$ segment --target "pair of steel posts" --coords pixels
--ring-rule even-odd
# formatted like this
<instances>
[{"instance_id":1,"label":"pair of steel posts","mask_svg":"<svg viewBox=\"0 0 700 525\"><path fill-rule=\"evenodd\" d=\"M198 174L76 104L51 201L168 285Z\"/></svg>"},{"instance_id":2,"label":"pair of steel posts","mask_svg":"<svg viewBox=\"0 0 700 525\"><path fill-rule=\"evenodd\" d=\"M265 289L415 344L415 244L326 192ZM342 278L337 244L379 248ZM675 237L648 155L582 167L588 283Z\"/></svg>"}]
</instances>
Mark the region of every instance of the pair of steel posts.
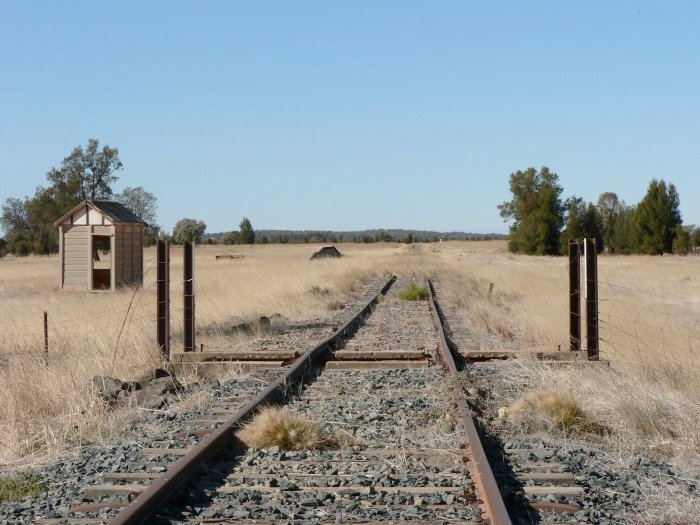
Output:
<instances>
[{"instance_id":1,"label":"pair of steel posts","mask_svg":"<svg viewBox=\"0 0 700 525\"><path fill-rule=\"evenodd\" d=\"M170 253L168 241L159 240L157 244L157 274L156 278L157 296L157 342L165 362L170 360ZM194 252L192 242L186 241L183 246L184 260L183 292L184 352L194 351L195 337L195 307L194 284Z\"/></svg>"},{"instance_id":2,"label":"pair of steel posts","mask_svg":"<svg viewBox=\"0 0 700 525\"><path fill-rule=\"evenodd\" d=\"M580 351L582 338L581 323L581 255L584 259L584 298L586 306L586 352L589 360L598 360L599 356L598 296L597 261L597 247L595 239L584 238L583 243L576 239L570 239L568 244L569 270L569 300L570 347L570 351Z\"/></svg>"}]
</instances>

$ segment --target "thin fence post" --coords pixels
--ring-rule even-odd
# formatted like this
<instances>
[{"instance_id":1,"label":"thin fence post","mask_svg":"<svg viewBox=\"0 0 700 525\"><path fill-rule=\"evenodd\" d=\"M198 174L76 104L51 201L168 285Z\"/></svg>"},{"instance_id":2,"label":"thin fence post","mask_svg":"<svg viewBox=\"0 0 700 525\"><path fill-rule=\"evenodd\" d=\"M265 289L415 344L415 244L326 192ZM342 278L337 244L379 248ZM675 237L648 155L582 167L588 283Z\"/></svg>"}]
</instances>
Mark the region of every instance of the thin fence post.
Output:
<instances>
[{"instance_id":1,"label":"thin fence post","mask_svg":"<svg viewBox=\"0 0 700 525\"><path fill-rule=\"evenodd\" d=\"M157 337L157 342L164 361L170 361L170 325L169 268L170 259L169 252L169 245L168 241L159 240L157 244L157 263L156 267L157 273Z\"/></svg>"},{"instance_id":2,"label":"thin fence post","mask_svg":"<svg viewBox=\"0 0 700 525\"><path fill-rule=\"evenodd\" d=\"M183 301L184 328L183 332L184 338L184 351L189 352L194 351L195 345L195 308L194 285L194 251L192 242L186 241L184 244L184 270Z\"/></svg>"},{"instance_id":3,"label":"thin fence post","mask_svg":"<svg viewBox=\"0 0 700 525\"><path fill-rule=\"evenodd\" d=\"M494 283L490 283L489 288L487 294L487 299L490 299L492 295L494 288Z\"/></svg>"},{"instance_id":4,"label":"thin fence post","mask_svg":"<svg viewBox=\"0 0 700 525\"><path fill-rule=\"evenodd\" d=\"M570 351L581 351L581 333L580 288L580 245L578 239L569 239L568 246L569 276L569 314L570 336Z\"/></svg>"},{"instance_id":5,"label":"thin fence post","mask_svg":"<svg viewBox=\"0 0 700 525\"><path fill-rule=\"evenodd\" d=\"M48 368L49 361L49 357L48 334L48 315L47 311L44 311L43 314L44 338L44 354L45 364Z\"/></svg>"},{"instance_id":6,"label":"thin fence post","mask_svg":"<svg viewBox=\"0 0 700 525\"><path fill-rule=\"evenodd\" d=\"M599 360L599 336L598 313L598 290L597 267L597 247L595 238L590 239L586 238L584 241L584 249L586 269L586 311L587 333L587 356L589 360Z\"/></svg>"}]
</instances>

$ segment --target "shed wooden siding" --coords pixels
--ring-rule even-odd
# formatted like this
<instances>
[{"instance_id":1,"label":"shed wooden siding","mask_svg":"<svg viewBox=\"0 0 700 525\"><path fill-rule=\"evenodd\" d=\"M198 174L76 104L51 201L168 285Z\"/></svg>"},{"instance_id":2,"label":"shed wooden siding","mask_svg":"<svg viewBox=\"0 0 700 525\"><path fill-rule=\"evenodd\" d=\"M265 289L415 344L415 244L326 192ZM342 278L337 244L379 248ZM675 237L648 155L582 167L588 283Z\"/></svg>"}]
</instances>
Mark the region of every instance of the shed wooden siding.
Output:
<instances>
[{"instance_id":1,"label":"shed wooden siding","mask_svg":"<svg viewBox=\"0 0 700 525\"><path fill-rule=\"evenodd\" d=\"M143 223L130 211L118 203L111 201L85 201L72 209L54 223L59 229L60 281L62 288L92 290L96 286L100 289L107 285L104 272L109 268L109 288L114 291L118 285L143 285ZM93 244L95 236L110 237L110 261L93 261Z\"/></svg>"},{"instance_id":2,"label":"shed wooden siding","mask_svg":"<svg viewBox=\"0 0 700 525\"><path fill-rule=\"evenodd\" d=\"M116 281L117 285L122 285L141 284L143 279L143 227L139 224L117 224L115 227L115 248L116 252L115 269Z\"/></svg>"},{"instance_id":3,"label":"shed wooden siding","mask_svg":"<svg viewBox=\"0 0 700 525\"><path fill-rule=\"evenodd\" d=\"M62 239L63 268L62 275L62 284L64 288L87 288L88 284L89 260L89 251L88 226L74 225L64 225Z\"/></svg>"}]
</instances>

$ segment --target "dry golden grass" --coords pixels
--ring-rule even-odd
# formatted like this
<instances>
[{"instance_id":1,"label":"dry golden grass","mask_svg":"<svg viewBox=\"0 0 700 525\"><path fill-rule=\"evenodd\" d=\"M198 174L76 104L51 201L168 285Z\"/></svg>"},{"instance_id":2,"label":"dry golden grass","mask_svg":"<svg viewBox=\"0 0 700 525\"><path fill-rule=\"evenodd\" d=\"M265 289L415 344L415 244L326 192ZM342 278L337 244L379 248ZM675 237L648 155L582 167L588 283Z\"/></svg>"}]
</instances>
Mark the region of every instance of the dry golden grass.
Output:
<instances>
[{"instance_id":1,"label":"dry golden grass","mask_svg":"<svg viewBox=\"0 0 700 525\"><path fill-rule=\"evenodd\" d=\"M594 424L586 414L579 402L570 392L560 389L550 388L530 391L525 395L516 400L512 405L507 408L507 418L520 425L527 431L545 429L555 429L570 433L577 433L595 429L599 426Z\"/></svg>"},{"instance_id":2,"label":"dry golden grass","mask_svg":"<svg viewBox=\"0 0 700 525\"><path fill-rule=\"evenodd\" d=\"M465 347L488 349L566 349L568 344L567 264L564 258L519 256L508 253L504 241L423 244L420 251L401 244L339 245L343 259L307 261L318 245L201 246L196 249L196 285L197 341L207 350L228 349L236 341L226 334L226 328L251 318L278 313L296 322L326 316L328 311L357 296L368 277L395 275L439 278L442 301L456 307L458 317L451 324L462 324L468 331ZM58 257L0 260L0 405L0 461L9 462L27 456L49 454L87 440L108 441L124 415L108 414L84 393L92 375L107 374L130 380L160 362L155 342L154 250L146 250L145 288L102 294L58 291ZM700 300L700 260L692 257L599 257L602 357L611 361L610 371L598 368L573 371L547 368L528 361L514 365L513 372L527 377L533 389L557 384L585 402L585 408L608 423L620 440L640 448L670 449L671 457L697 455L700 432L700 352L697 341ZM175 248L171 257L173 349L181 346L182 285L176 282L182 273L181 249ZM50 352L48 368L43 363L42 311L49 311ZM240 259L215 261L214 254L245 255ZM487 299L489 283L495 283L494 295Z\"/></svg>"},{"instance_id":3,"label":"dry golden grass","mask_svg":"<svg viewBox=\"0 0 700 525\"><path fill-rule=\"evenodd\" d=\"M154 249L145 252L146 267L144 287L138 290L124 289L114 293L69 292L58 290L58 257L0 258L0 399L0 462L54 455L67 447L93 442L107 442L133 413L109 413L87 393L90 380L94 375L109 375L128 380L160 364L160 359L155 340L155 296L153 260ZM311 245L290 246L198 247L196 251L196 284L197 342L208 350L229 349L234 342L225 330L240 322L263 315L281 314L294 321L327 315L330 303L335 308L353 298L362 290L363 282L382 268L399 250L393 246L340 245L343 259L309 261L308 256L319 247ZM181 348L182 284L177 278L182 275L182 250L176 247L171 255L171 314L174 350ZM43 313L46 309L49 316L49 359L46 367L43 348ZM213 255L223 253L245 255L242 259L216 261Z\"/></svg>"},{"instance_id":4,"label":"dry golden grass","mask_svg":"<svg viewBox=\"0 0 700 525\"><path fill-rule=\"evenodd\" d=\"M530 359L520 360L502 368L513 379L512 384L529 384L519 395L556 386L577 398L593 420L603 423L610 433L605 447L617 450L621 458L637 453L644 453L665 459L700 474L700 344L697 336L700 329L700 259L694 257L604 256L599 257L601 358L610 362L610 367L553 367ZM442 243L440 256L444 263L445 298L458 305L463 322L469 329L469 345L483 349L535 349L549 351L568 348L568 284L567 261L561 257L527 257L507 253L505 243ZM486 298L489 283L496 283L492 300Z\"/></svg>"},{"instance_id":5,"label":"dry golden grass","mask_svg":"<svg viewBox=\"0 0 700 525\"><path fill-rule=\"evenodd\" d=\"M248 447L263 448L277 446L282 450L311 450L332 447L334 443L332 437L327 435L321 425L303 414L295 412L285 407L271 407L264 407L244 428L237 433L237 437Z\"/></svg>"}]
</instances>

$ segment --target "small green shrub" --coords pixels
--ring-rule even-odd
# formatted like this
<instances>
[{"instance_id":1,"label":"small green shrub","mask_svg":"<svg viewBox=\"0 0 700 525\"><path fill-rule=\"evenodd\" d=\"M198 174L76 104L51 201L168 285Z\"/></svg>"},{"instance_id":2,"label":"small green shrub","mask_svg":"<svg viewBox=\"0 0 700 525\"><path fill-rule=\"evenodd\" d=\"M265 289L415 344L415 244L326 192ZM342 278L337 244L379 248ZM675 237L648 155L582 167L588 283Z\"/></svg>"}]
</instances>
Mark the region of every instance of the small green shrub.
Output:
<instances>
[{"instance_id":1,"label":"small green shrub","mask_svg":"<svg viewBox=\"0 0 700 525\"><path fill-rule=\"evenodd\" d=\"M418 287L413 281L406 289L399 293L399 298L403 300L412 301L424 300L428 298L430 294L429 290L425 287Z\"/></svg>"},{"instance_id":2,"label":"small green shrub","mask_svg":"<svg viewBox=\"0 0 700 525\"><path fill-rule=\"evenodd\" d=\"M8 501L15 501L39 495L49 488L36 473L30 475L20 475L16 477L0 477L0 503Z\"/></svg>"}]
</instances>

